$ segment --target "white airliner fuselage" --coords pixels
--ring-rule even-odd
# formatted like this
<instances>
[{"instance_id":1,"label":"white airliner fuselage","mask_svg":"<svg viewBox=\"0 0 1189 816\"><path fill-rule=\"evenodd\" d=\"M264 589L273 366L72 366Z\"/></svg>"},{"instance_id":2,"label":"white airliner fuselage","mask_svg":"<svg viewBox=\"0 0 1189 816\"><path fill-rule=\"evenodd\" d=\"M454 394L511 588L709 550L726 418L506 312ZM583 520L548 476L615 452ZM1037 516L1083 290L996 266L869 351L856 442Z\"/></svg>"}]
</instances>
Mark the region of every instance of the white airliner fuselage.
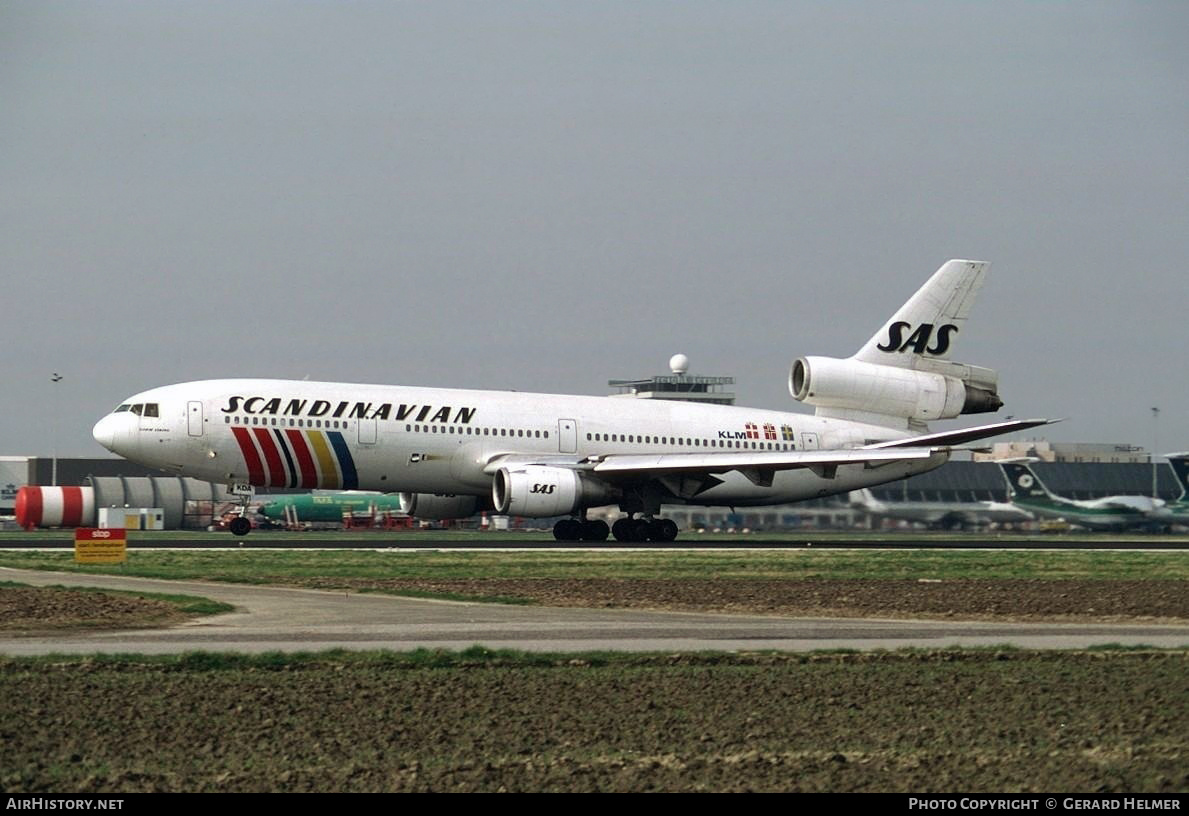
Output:
<instances>
[{"instance_id":1,"label":"white airliner fuselage","mask_svg":"<svg viewBox=\"0 0 1189 816\"><path fill-rule=\"evenodd\" d=\"M95 439L115 453L145 465L216 482L264 487L353 489L401 492L409 513L430 518L466 517L484 508L529 517L573 516L554 527L559 540L604 540L611 531L621 540L672 540L678 532L673 522L654 518L662 504L746 506L776 504L841 493L903 478L941 466L954 445L1044 423L1043 419L1007 422L950 432L928 433L925 421L999 409L996 372L944 359L966 318L988 264L973 261L949 261L851 358L804 357L794 362L788 383L794 398L817 407L816 415L658 400L257 379L206 380L154 388L129 398L94 427ZM627 514L610 532L603 522L585 520L587 508L615 503ZM246 533L246 520L232 531Z\"/></svg>"},{"instance_id":2,"label":"white airliner fuselage","mask_svg":"<svg viewBox=\"0 0 1189 816\"><path fill-rule=\"evenodd\" d=\"M620 398L268 380L205 380L161 387L135 395L97 425L93 435L105 447L143 464L210 481L268 486L486 495L491 491L494 464L513 458L542 463L584 461L596 470L599 458L609 456L716 455L849 449L909 436L905 432L879 426L807 415L735 407ZM721 483L698 494L695 504L742 505L782 503L838 493L923 472L945 463L945 452L926 457L877 465L845 465L829 480L805 469L776 471L771 485L757 485L735 470L723 474ZM152 417L131 408L152 405Z\"/></svg>"}]
</instances>

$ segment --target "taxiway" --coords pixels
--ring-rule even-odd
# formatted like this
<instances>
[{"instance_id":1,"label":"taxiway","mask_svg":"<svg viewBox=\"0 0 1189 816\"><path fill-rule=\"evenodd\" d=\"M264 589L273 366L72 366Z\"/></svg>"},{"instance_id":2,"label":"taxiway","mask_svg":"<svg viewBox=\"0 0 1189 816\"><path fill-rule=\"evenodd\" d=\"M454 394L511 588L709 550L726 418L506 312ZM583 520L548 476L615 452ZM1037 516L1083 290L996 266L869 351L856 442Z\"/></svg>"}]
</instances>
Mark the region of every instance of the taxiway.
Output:
<instances>
[{"instance_id":1,"label":"taxiway","mask_svg":"<svg viewBox=\"0 0 1189 816\"><path fill-rule=\"evenodd\" d=\"M196 650L246 652L438 648L459 649L475 645L533 651L572 652L599 650L640 651L718 651L933 648L1006 645L1031 649L1078 649L1105 644L1189 647L1189 625L965 622L961 621L800 618L628 610L557 608L412 599L380 595L189 581L177 581L0 568L0 578L35 585L65 585L197 595L235 605L236 611L165 629L0 637L0 654L13 656L126 652L173 654Z\"/></svg>"}]
</instances>

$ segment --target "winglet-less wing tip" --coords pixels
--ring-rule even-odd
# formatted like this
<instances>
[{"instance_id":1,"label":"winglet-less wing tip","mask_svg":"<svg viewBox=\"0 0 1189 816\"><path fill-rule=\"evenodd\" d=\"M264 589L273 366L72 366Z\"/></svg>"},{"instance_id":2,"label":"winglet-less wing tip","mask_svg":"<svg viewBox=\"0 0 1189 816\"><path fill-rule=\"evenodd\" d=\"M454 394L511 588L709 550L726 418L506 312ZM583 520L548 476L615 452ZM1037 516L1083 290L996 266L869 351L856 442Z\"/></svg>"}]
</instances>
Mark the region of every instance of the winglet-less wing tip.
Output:
<instances>
[{"instance_id":1,"label":"winglet-less wing tip","mask_svg":"<svg viewBox=\"0 0 1189 816\"><path fill-rule=\"evenodd\" d=\"M941 447L962 445L966 443L1063 421L1059 419L1039 419L1012 420L950 431L932 433L866 446L862 449L878 449L912 447Z\"/></svg>"}]
</instances>

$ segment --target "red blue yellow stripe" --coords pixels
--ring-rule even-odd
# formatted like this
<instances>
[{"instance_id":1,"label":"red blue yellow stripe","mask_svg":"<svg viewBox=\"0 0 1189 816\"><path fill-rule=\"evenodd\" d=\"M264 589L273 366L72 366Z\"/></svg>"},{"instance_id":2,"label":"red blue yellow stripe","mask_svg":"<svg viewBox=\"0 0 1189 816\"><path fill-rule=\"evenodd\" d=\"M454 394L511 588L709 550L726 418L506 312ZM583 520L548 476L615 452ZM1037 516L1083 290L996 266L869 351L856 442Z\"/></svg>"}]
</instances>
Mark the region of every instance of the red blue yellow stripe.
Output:
<instances>
[{"instance_id":1,"label":"red blue yellow stripe","mask_svg":"<svg viewBox=\"0 0 1189 816\"><path fill-rule=\"evenodd\" d=\"M342 433L335 431L286 429L283 434L279 429L255 428L233 427L232 431L243 456L249 483L258 486L346 489L358 488L358 473L349 447Z\"/></svg>"}]
</instances>

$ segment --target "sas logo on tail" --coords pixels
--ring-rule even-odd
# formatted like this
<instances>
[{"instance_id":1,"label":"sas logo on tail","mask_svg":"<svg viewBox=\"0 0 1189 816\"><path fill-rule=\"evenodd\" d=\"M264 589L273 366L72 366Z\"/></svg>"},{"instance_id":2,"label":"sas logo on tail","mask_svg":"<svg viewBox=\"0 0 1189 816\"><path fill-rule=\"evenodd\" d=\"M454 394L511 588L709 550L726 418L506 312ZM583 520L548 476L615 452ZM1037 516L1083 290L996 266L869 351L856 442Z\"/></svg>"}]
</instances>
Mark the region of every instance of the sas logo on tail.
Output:
<instances>
[{"instance_id":1,"label":"sas logo on tail","mask_svg":"<svg viewBox=\"0 0 1189 816\"><path fill-rule=\"evenodd\" d=\"M888 341L876 347L882 351L896 353L911 349L912 353L918 354L943 355L949 348L951 334L958 332L958 327L952 324L944 324L936 329L936 344L930 348L929 343L934 337L934 324L923 323L905 339L904 335L905 331L912 328L910 323L898 320L888 327Z\"/></svg>"}]
</instances>

